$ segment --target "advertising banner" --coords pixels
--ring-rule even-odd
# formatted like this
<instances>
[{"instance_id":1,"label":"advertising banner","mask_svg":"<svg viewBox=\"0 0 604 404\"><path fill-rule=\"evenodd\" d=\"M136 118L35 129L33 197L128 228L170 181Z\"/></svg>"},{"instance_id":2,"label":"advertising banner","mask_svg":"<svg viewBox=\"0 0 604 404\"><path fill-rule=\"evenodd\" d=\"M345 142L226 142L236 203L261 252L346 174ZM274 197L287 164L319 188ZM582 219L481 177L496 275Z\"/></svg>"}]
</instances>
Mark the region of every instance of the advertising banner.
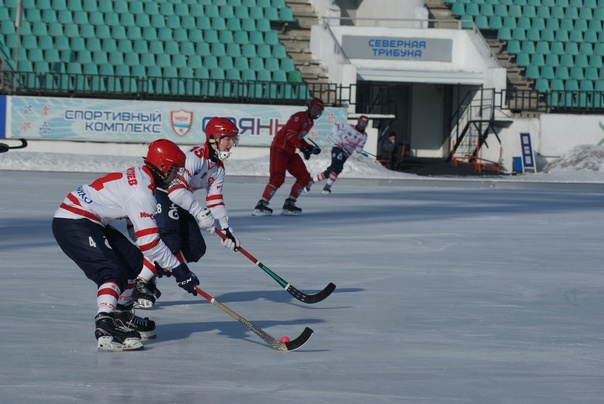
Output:
<instances>
[{"instance_id":1,"label":"advertising banner","mask_svg":"<svg viewBox=\"0 0 604 404\"><path fill-rule=\"evenodd\" d=\"M240 146L269 146L276 133L287 121L292 114L301 110L306 110L306 105L292 106L200 103L110 100L28 97L7 97L6 114L6 137L33 139L52 139L120 143L148 143L159 138L167 138L181 145L201 143L205 138L203 131L208 120L215 116L227 117L237 124L240 131ZM346 123L346 108L326 108L308 136L321 146L330 146L329 134L334 123Z\"/></svg>"}]
</instances>

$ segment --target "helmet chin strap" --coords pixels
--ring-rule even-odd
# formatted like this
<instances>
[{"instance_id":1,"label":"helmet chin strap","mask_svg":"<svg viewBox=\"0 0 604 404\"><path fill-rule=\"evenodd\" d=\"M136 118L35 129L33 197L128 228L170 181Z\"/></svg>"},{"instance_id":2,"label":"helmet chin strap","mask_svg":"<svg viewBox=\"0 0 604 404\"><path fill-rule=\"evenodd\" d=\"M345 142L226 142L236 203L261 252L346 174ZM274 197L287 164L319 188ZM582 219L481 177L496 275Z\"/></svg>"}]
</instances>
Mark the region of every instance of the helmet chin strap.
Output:
<instances>
[{"instance_id":1,"label":"helmet chin strap","mask_svg":"<svg viewBox=\"0 0 604 404\"><path fill-rule=\"evenodd\" d=\"M227 159L231 154L231 152L229 151L221 152L218 145L219 141L215 141L211 143L209 143L213 151L213 152L210 157L212 161L216 162L218 160L223 161Z\"/></svg>"}]
</instances>

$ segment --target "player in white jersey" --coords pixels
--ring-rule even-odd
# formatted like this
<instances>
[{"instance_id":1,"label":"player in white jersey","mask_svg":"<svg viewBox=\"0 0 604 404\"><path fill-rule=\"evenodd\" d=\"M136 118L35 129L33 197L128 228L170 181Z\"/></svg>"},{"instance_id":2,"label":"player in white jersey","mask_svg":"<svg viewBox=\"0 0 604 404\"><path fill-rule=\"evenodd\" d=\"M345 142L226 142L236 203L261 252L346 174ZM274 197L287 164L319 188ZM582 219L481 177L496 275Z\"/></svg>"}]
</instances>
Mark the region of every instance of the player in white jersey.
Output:
<instances>
[{"instance_id":1,"label":"player in white jersey","mask_svg":"<svg viewBox=\"0 0 604 404\"><path fill-rule=\"evenodd\" d=\"M86 185L82 185L68 195L54 214L52 225L54 237L65 254L83 270L86 276L97 284L97 314L95 318L97 345L99 350L122 351L143 349L140 338L155 338L155 323L147 318L141 318L133 314L131 295L135 280L142 267L143 257L168 269L174 274L178 285L190 293L196 294L195 289L199 282L195 274L190 271L185 263L179 261L160 238L156 222L156 208L155 189L166 188L175 179L185 163L185 154L172 142L162 138L151 143L143 166L130 167L126 171L110 173ZM137 246L110 224L116 220L129 218L137 238Z\"/></svg>"},{"instance_id":2,"label":"player in white jersey","mask_svg":"<svg viewBox=\"0 0 604 404\"><path fill-rule=\"evenodd\" d=\"M229 225L228 214L222 194L225 175L225 169L223 161L229 157L231 150L238 142L238 128L231 120L221 117L214 117L207 122L205 128L206 142L195 146L186 151L186 162L184 171L166 192L161 190L157 194L158 208L157 221L161 237L173 253L180 257L186 262L196 262L206 253L206 245L199 227L206 227L208 208L211 215L228 237L221 244L235 251L241 244ZM156 285L156 278L165 272L161 266L145 259L143 269L137 279L133 294L133 298L141 308L151 308L161 295ZM194 197L193 192L201 189L206 191L206 208L204 209ZM212 225L208 229L212 234L215 230L213 218Z\"/></svg>"},{"instance_id":3,"label":"player in white jersey","mask_svg":"<svg viewBox=\"0 0 604 404\"><path fill-rule=\"evenodd\" d=\"M331 156L331 165L324 171L319 173L312 177L312 183L319 182L327 178L327 182L323 189L322 193L327 194L331 193L331 187L341 172L346 161L355 151L361 153L367 140L367 134L365 131L369 120L367 116L361 115L358 120L356 125L348 124L337 124L332 127L332 136L334 139ZM306 187L306 191L310 191L310 184Z\"/></svg>"}]
</instances>

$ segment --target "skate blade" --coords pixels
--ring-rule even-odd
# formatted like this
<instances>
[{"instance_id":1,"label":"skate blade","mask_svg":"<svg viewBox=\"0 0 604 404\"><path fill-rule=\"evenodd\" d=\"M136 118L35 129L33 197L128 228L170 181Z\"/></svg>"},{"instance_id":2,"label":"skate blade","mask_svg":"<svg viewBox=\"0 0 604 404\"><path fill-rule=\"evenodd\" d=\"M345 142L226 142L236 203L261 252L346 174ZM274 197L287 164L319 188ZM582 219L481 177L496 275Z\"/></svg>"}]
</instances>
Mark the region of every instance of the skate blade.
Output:
<instances>
[{"instance_id":1,"label":"skate blade","mask_svg":"<svg viewBox=\"0 0 604 404\"><path fill-rule=\"evenodd\" d=\"M134 300L134 308L143 309L152 309L152 308L154 304L153 302L147 299L139 298L138 300Z\"/></svg>"},{"instance_id":2,"label":"skate blade","mask_svg":"<svg viewBox=\"0 0 604 404\"><path fill-rule=\"evenodd\" d=\"M157 337L157 335L155 331L138 331L141 336L141 340L154 339L158 338Z\"/></svg>"},{"instance_id":3,"label":"skate blade","mask_svg":"<svg viewBox=\"0 0 604 404\"><path fill-rule=\"evenodd\" d=\"M330 194L332 192L330 191L323 190L322 193L324 195Z\"/></svg>"},{"instance_id":4,"label":"skate blade","mask_svg":"<svg viewBox=\"0 0 604 404\"><path fill-rule=\"evenodd\" d=\"M281 215L288 216L296 216L301 215L302 212L298 212L286 211L285 210L281 212Z\"/></svg>"},{"instance_id":5,"label":"skate blade","mask_svg":"<svg viewBox=\"0 0 604 404\"><path fill-rule=\"evenodd\" d=\"M254 210L254 212L252 212L252 216L271 216L272 214L272 212L262 211L258 210Z\"/></svg>"},{"instance_id":6,"label":"skate blade","mask_svg":"<svg viewBox=\"0 0 604 404\"><path fill-rule=\"evenodd\" d=\"M133 338L128 338L122 343L113 340L113 337L109 336L103 336L97 339L97 347L98 351L108 352L129 351L143 350L144 346L139 339Z\"/></svg>"}]
</instances>

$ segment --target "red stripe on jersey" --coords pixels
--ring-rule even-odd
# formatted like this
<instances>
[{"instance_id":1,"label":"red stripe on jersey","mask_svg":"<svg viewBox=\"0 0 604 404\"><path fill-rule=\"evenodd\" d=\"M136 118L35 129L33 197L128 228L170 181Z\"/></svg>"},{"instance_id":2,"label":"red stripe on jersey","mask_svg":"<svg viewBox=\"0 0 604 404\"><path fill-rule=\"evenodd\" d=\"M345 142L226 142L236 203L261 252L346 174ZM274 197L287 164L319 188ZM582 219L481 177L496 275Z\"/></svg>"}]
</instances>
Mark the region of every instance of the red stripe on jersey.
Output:
<instances>
[{"instance_id":1,"label":"red stripe on jersey","mask_svg":"<svg viewBox=\"0 0 604 404\"><path fill-rule=\"evenodd\" d=\"M60 208L68 211L88 219L96 223L102 224L102 222L98 217L91 213L85 210L62 203L60 206Z\"/></svg>"},{"instance_id":2,"label":"red stripe on jersey","mask_svg":"<svg viewBox=\"0 0 604 404\"><path fill-rule=\"evenodd\" d=\"M142 237L151 235L158 234L159 232L158 228L156 227L153 228L143 229L136 232L135 235L137 239Z\"/></svg>"},{"instance_id":3,"label":"red stripe on jersey","mask_svg":"<svg viewBox=\"0 0 604 404\"><path fill-rule=\"evenodd\" d=\"M157 246L161 240L160 239L159 237L157 238L151 242L143 245L139 245L139 247L142 252L147 251Z\"/></svg>"},{"instance_id":4,"label":"red stripe on jersey","mask_svg":"<svg viewBox=\"0 0 604 404\"><path fill-rule=\"evenodd\" d=\"M73 203L76 205L81 206L81 205L80 201L71 193L67 195L67 199L68 199Z\"/></svg>"},{"instance_id":5,"label":"red stripe on jersey","mask_svg":"<svg viewBox=\"0 0 604 404\"><path fill-rule=\"evenodd\" d=\"M175 256L179 262L184 263L185 261L181 251L179 251Z\"/></svg>"}]
</instances>

